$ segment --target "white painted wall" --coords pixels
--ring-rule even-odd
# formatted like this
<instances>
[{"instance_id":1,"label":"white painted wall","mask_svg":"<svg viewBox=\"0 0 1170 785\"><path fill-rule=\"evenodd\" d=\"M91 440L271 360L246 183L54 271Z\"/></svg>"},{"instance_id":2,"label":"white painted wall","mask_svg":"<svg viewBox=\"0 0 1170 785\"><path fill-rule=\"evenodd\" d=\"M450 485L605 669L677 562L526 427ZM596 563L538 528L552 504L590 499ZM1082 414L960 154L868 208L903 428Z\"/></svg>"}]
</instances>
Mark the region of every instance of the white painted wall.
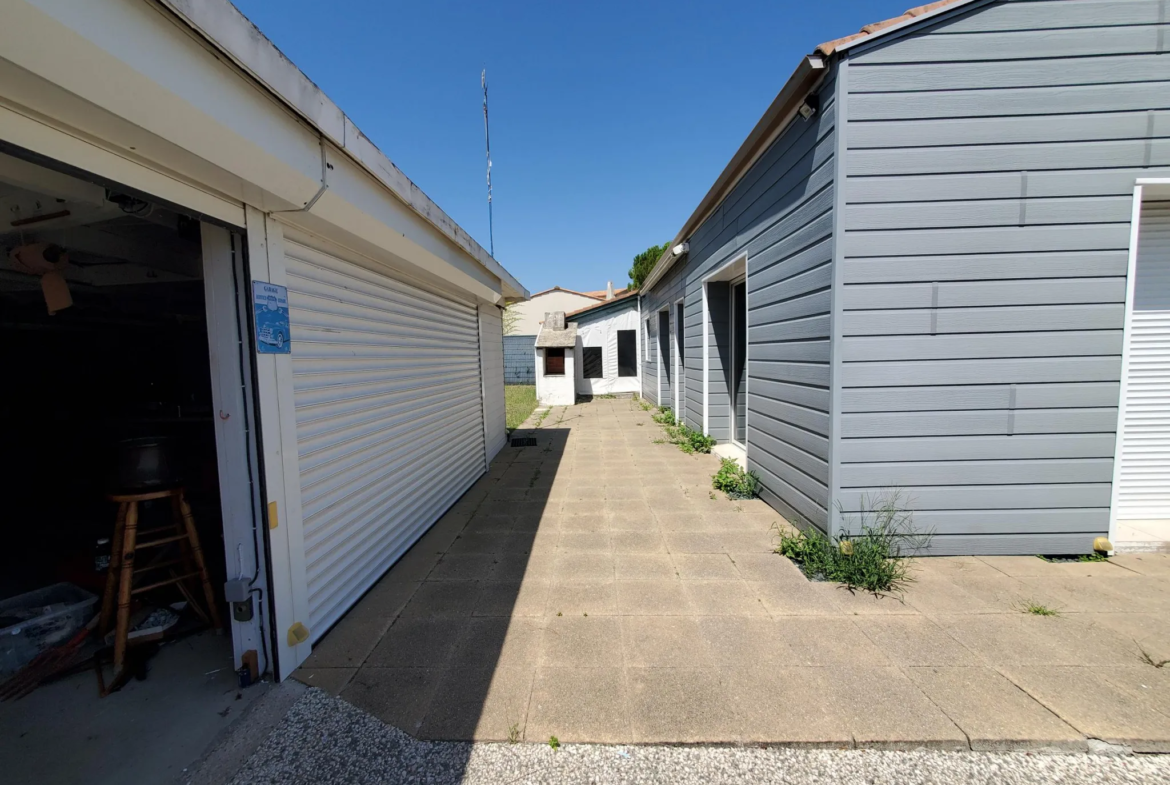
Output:
<instances>
[{"instance_id":1,"label":"white painted wall","mask_svg":"<svg viewBox=\"0 0 1170 785\"><path fill-rule=\"evenodd\" d=\"M508 334L513 335L538 335L545 313L560 311L567 313L597 304L599 300L572 292L560 291L551 291L534 296L531 300L516 303L509 308L520 317Z\"/></svg>"},{"instance_id":2,"label":"white painted wall","mask_svg":"<svg viewBox=\"0 0 1170 785\"><path fill-rule=\"evenodd\" d=\"M569 406L575 404L575 363L574 351L566 348L565 357L565 375L553 376L544 376L544 349L535 349L537 399L539 404L555 406Z\"/></svg>"},{"instance_id":3,"label":"white painted wall","mask_svg":"<svg viewBox=\"0 0 1170 785\"><path fill-rule=\"evenodd\" d=\"M575 350L575 389L578 394L593 395L640 392L640 376L618 377L618 330L632 330L636 337L635 369L640 365L641 339L638 320L639 314L636 302L631 302L629 307L589 322L578 322L577 343ZM583 377L583 347L603 347L603 378L587 379Z\"/></svg>"},{"instance_id":4,"label":"white painted wall","mask_svg":"<svg viewBox=\"0 0 1170 785\"><path fill-rule=\"evenodd\" d=\"M489 464L506 442L506 406L504 392L504 366L501 310L495 305L479 304L479 322L486 458Z\"/></svg>"}]
</instances>

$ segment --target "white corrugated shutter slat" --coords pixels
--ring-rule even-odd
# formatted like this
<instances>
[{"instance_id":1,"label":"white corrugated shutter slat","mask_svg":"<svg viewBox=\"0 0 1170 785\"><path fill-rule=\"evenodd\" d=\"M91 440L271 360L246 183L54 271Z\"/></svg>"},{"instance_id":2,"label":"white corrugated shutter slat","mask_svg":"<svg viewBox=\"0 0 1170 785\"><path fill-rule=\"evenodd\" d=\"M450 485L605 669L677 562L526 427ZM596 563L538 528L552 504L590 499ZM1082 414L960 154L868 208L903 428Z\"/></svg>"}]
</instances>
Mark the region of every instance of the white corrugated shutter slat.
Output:
<instances>
[{"instance_id":1,"label":"white corrugated shutter slat","mask_svg":"<svg viewBox=\"0 0 1170 785\"><path fill-rule=\"evenodd\" d=\"M329 629L485 470L478 309L374 272L300 244L286 240L296 418L311 629L315 639Z\"/></svg>"},{"instance_id":2,"label":"white corrugated shutter slat","mask_svg":"<svg viewBox=\"0 0 1170 785\"><path fill-rule=\"evenodd\" d=\"M1130 325L1128 382L1120 459L1117 516L1118 520L1153 520L1170 518L1170 202L1153 202L1143 206L1139 235L1133 313Z\"/></svg>"}]
</instances>

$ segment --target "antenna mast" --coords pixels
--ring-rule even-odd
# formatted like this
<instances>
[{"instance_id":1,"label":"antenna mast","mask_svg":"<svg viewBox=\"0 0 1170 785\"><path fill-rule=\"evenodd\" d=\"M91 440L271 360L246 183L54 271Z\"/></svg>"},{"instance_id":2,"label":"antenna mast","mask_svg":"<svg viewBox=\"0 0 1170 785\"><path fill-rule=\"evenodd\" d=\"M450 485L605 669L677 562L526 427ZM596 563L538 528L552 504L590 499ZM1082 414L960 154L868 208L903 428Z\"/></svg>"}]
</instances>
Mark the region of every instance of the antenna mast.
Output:
<instances>
[{"instance_id":1,"label":"antenna mast","mask_svg":"<svg viewBox=\"0 0 1170 785\"><path fill-rule=\"evenodd\" d=\"M488 110L488 89L486 77L486 68L481 73L481 84L484 98L483 105L483 110L485 129L486 169L488 212L489 210L489 235L490 253L494 258L494 231L492 211L491 159L490 152L490 140Z\"/></svg>"}]
</instances>

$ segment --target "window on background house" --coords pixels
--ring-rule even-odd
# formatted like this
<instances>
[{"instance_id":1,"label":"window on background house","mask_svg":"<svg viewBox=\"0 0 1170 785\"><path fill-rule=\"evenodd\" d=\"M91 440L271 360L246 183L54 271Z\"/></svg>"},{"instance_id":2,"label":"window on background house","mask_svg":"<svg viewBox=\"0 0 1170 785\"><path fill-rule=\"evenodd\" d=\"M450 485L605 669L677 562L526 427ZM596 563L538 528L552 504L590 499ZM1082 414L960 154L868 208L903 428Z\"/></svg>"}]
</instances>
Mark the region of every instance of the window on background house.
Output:
<instances>
[{"instance_id":1,"label":"window on background house","mask_svg":"<svg viewBox=\"0 0 1170 785\"><path fill-rule=\"evenodd\" d=\"M632 377L637 376L636 330L617 330L617 360L619 377Z\"/></svg>"},{"instance_id":2,"label":"window on background house","mask_svg":"<svg viewBox=\"0 0 1170 785\"><path fill-rule=\"evenodd\" d=\"M603 369L603 351L602 347L583 347L582 352L583 378L592 379L603 378L604 374Z\"/></svg>"},{"instance_id":3,"label":"window on background house","mask_svg":"<svg viewBox=\"0 0 1170 785\"><path fill-rule=\"evenodd\" d=\"M565 372L565 348L546 348L544 354L544 375L549 376L563 376Z\"/></svg>"}]
</instances>

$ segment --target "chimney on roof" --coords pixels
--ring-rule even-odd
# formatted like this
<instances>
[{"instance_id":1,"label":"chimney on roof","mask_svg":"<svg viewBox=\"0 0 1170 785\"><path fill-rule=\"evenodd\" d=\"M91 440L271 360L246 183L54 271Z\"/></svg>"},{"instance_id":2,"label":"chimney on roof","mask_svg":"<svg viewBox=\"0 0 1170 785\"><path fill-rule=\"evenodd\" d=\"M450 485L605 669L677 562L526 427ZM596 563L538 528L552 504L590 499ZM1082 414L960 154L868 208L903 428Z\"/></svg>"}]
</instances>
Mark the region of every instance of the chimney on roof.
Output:
<instances>
[{"instance_id":1,"label":"chimney on roof","mask_svg":"<svg viewBox=\"0 0 1170 785\"><path fill-rule=\"evenodd\" d=\"M614 293L612 281L608 281L607 286L606 300L610 300L614 299Z\"/></svg>"},{"instance_id":2,"label":"chimney on roof","mask_svg":"<svg viewBox=\"0 0 1170 785\"><path fill-rule=\"evenodd\" d=\"M546 313L545 322L545 327L552 331L562 331L566 329L565 324L565 312L561 311Z\"/></svg>"}]
</instances>

